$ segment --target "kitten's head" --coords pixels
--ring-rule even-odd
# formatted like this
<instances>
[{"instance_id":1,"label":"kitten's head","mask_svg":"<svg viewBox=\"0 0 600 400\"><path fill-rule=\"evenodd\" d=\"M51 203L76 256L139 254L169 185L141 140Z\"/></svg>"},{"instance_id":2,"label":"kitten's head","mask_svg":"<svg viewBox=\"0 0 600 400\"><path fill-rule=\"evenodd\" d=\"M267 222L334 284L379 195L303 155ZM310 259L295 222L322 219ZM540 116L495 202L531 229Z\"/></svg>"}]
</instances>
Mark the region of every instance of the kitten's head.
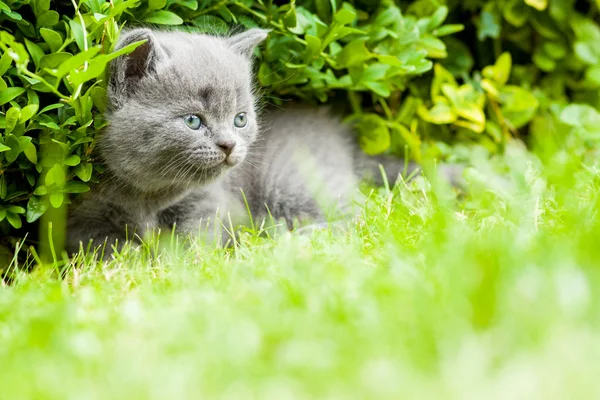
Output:
<instances>
[{"instance_id":1,"label":"kitten's head","mask_svg":"<svg viewBox=\"0 0 600 400\"><path fill-rule=\"evenodd\" d=\"M100 150L108 168L117 176L143 191L157 191L172 187L208 183L244 160L249 147L256 138L258 129L251 75L251 56L255 47L267 37L267 31L255 29L227 38L179 32L155 32L148 29L135 29L122 34L116 49L141 40L147 41L129 54L119 57L111 63L108 90L109 107L108 118L110 123L100 142Z\"/></svg>"}]
</instances>

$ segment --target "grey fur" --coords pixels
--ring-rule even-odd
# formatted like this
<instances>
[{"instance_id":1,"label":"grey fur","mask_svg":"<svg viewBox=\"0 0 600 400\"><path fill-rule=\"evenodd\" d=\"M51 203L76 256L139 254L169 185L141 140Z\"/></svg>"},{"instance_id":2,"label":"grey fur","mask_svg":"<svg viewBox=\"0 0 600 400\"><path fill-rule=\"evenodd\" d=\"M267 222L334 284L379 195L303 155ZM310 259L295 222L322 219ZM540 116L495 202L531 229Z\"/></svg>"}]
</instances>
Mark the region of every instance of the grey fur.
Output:
<instances>
[{"instance_id":1,"label":"grey fur","mask_svg":"<svg viewBox=\"0 0 600 400\"><path fill-rule=\"evenodd\" d=\"M357 170L373 169L379 163L359 157L349 129L322 109L296 107L286 110L270 110L265 113L259 139L259 121L251 81L251 55L253 50L267 35L267 31L255 29L227 38L177 32L158 32L145 29L136 29L123 34L116 48L141 40L147 40L131 54L114 60L110 66L108 127L99 140L99 153L109 171L69 217L68 248L73 251L93 240L94 245L125 243L126 233L142 235L149 229L176 224L178 231L187 234L198 234L204 226L214 232L218 241L228 237L214 220L233 218L233 225L248 221L243 192L255 222L269 218L284 219L291 228L294 220L322 223L331 214L343 215L350 210L359 177ZM183 117L189 114L200 114L207 126L195 131L185 125ZM248 125L241 129L234 127L234 117L241 112L247 112ZM229 156L218 146L226 142L236 144Z\"/></svg>"}]
</instances>

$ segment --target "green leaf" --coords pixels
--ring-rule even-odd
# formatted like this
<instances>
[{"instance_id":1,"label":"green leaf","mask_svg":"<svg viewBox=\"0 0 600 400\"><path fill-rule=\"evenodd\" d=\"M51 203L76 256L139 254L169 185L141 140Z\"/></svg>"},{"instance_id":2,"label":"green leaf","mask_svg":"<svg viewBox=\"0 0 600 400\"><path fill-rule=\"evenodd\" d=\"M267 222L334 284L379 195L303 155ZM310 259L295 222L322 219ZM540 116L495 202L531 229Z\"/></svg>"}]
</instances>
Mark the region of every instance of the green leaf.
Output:
<instances>
[{"instance_id":1,"label":"green leaf","mask_svg":"<svg viewBox=\"0 0 600 400\"><path fill-rule=\"evenodd\" d=\"M166 0L148 0L148 9L151 10L156 10L164 8L167 2Z\"/></svg>"},{"instance_id":2,"label":"green leaf","mask_svg":"<svg viewBox=\"0 0 600 400\"><path fill-rule=\"evenodd\" d=\"M10 163L14 162L22 151L21 144L17 137L10 133L6 138L5 144L9 146L11 150L4 153L5 155L6 161Z\"/></svg>"},{"instance_id":3,"label":"green leaf","mask_svg":"<svg viewBox=\"0 0 600 400\"><path fill-rule=\"evenodd\" d=\"M560 115L561 122L573 127L583 127L596 125L600 127L600 112L594 108L588 105L576 104L572 104L564 108Z\"/></svg>"},{"instance_id":4,"label":"green leaf","mask_svg":"<svg viewBox=\"0 0 600 400\"><path fill-rule=\"evenodd\" d=\"M163 10L159 10L154 12L148 17L143 21L150 23L165 25L179 25L183 24L183 19L176 14L172 12Z\"/></svg>"},{"instance_id":5,"label":"green leaf","mask_svg":"<svg viewBox=\"0 0 600 400\"><path fill-rule=\"evenodd\" d=\"M477 36L480 41L490 38L497 39L500 35L501 28L501 24L500 17L494 13L494 14L487 11L483 11L480 16L477 26L478 26L478 31Z\"/></svg>"},{"instance_id":6,"label":"green leaf","mask_svg":"<svg viewBox=\"0 0 600 400\"><path fill-rule=\"evenodd\" d=\"M6 218L7 212L7 210L2 208L0 208L0 221L2 221Z\"/></svg>"},{"instance_id":7,"label":"green leaf","mask_svg":"<svg viewBox=\"0 0 600 400\"><path fill-rule=\"evenodd\" d=\"M28 160L33 164L37 164L38 159L37 156L37 150L36 146L32 143L31 142L24 146L23 152Z\"/></svg>"},{"instance_id":8,"label":"green leaf","mask_svg":"<svg viewBox=\"0 0 600 400\"><path fill-rule=\"evenodd\" d=\"M457 120L458 116L452 107L447 104L443 103L437 103L434 107L429 110L422 106L418 110L418 115L424 120L431 123L440 125L445 124L449 124L453 123Z\"/></svg>"},{"instance_id":9,"label":"green leaf","mask_svg":"<svg viewBox=\"0 0 600 400\"><path fill-rule=\"evenodd\" d=\"M64 200L64 196L63 193L53 193L49 196L50 202L50 203L54 208L58 208L62 205Z\"/></svg>"},{"instance_id":10,"label":"green leaf","mask_svg":"<svg viewBox=\"0 0 600 400\"><path fill-rule=\"evenodd\" d=\"M79 156L74 154L70 156L63 161L63 164L69 166L75 166L79 164L81 159L80 158Z\"/></svg>"},{"instance_id":11,"label":"green leaf","mask_svg":"<svg viewBox=\"0 0 600 400\"><path fill-rule=\"evenodd\" d=\"M50 69L55 69L63 64L73 57L73 55L69 53L63 52L54 53L45 55L40 61L40 69L42 70L47 68Z\"/></svg>"},{"instance_id":12,"label":"green leaf","mask_svg":"<svg viewBox=\"0 0 600 400\"><path fill-rule=\"evenodd\" d=\"M50 0L31 0L30 3L31 7L33 11L36 16L41 14L50 9Z\"/></svg>"},{"instance_id":13,"label":"green leaf","mask_svg":"<svg viewBox=\"0 0 600 400\"><path fill-rule=\"evenodd\" d=\"M465 28L465 26L461 24L448 24L450 25L445 25L432 31L433 32L431 33L437 37L441 37L450 35L463 31Z\"/></svg>"},{"instance_id":14,"label":"green leaf","mask_svg":"<svg viewBox=\"0 0 600 400\"><path fill-rule=\"evenodd\" d=\"M496 82L501 86L505 84L508 80L510 76L512 65L512 59L510 53L506 52L501 54L494 65L485 67L482 72L483 76Z\"/></svg>"},{"instance_id":15,"label":"green leaf","mask_svg":"<svg viewBox=\"0 0 600 400\"><path fill-rule=\"evenodd\" d=\"M0 106L5 104L10 101L11 101L20 95L25 92L25 89L21 87L10 87L0 92Z\"/></svg>"},{"instance_id":16,"label":"green leaf","mask_svg":"<svg viewBox=\"0 0 600 400\"><path fill-rule=\"evenodd\" d=\"M192 22L201 32L210 33L222 34L227 33L229 29L227 23L222 19L212 15L203 15L193 19Z\"/></svg>"},{"instance_id":17,"label":"green leaf","mask_svg":"<svg viewBox=\"0 0 600 400\"><path fill-rule=\"evenodd\" d=\"M59 15L56 11L52 10L49 10L44 12L37 17L37 21L36 23L38 27L46 27L50 28L58 24L59 20Z\"/></svg>"},{"instance_id":18,"label":"green leaf","mask_svg":"<svg viewBox=\"0 0 600 400\"><path fill-rule=\"evenodd\" d=\"M27 211L22 207L14 205L12 205L7 208L8 212L15 214L23 214Z\"/></svg>"},{"instance_id":19,"label":"green leaf","mask_svg":"<svg viewBox=\"0 0 600 400\"><path fill-rule=\"evenodd\" d=\"M36 196L32 196L27 203L26 220L29 223L35 222L37 220L46 212L49 206L48 201Z\"/></svg>"},{"instance_id":20,"label":"green leaf","mask_svg":"<svg viewBox=\"0 0 600 400\"><path fill-rule=\"evenodd\" d=\"M87 61L96 55L100 51L100 47L96 46L75 55L69 58L65 61L60 64L57 69L53 71L48 71L57 77L61 78L68 74L71 71L76 69L80 67Z\"/></svg>"},{"instance_id":21,"label":"green leaf","mask_svg":"<svg viewBox=\"0 0 600 400\"><path fill-rule=\"evenodd\" d=\"M61 47L63 43L63 39L59 33L53 30L46 28L40 28L40 33L45 42L47 43L52 53L56 53Z\"/></svg>"},{"instance_id":22,"label":"green leaf","mask_svg":"<svg viewBox=\"0 0 600 400\"><path fill-rule=\"evenodd\" d=\"M86 36L86 32L79 21L79 19L73 19L69 21L69 25L78 47L83 52L86 47L86 41L87 43L87 47L91 46L90 45L90 41Z\"/></svg>"},{"instance_id":23,"label":"green leaf","mask_svg":"<svg viewBox=\"0 0 600 400\"><path fill-rule=\"evenodd\" d=\"M342 8L335 14L334 18L334 22L341 25L346 25L352 23L356 18L356 13L348 9L344 8Z\"/></svg>"},{"instance_id":24,"label":"green leaf","mask_svg":"<svg viewBox=\"0 0 600 400\"><path fill-rule=\"evenodd\" d=\"M503 116L508 119L515 128L519 128L524 126L532 120L537 110L539 103L537 99L532 93L525 89L517 86L505 86L500 92L500 99L502 106L501 108Z\"/></svg>"},{"instance_id":25,"label":"green leaf","mask_svg":"<svg viewBox=\"0 0 600 400\"><path fill-rule=\"evenodd\" d=\"M76 193L84 193L89 191L90 189L88 185L82 182L75 181L71 181L67 183L63 192L75 194Z\"/></svg>"},{"instance_id":26,"label":"green leaf","mask_svg":"<svg viewBox=\"0 0 600 400\"><path fill-rule=\"evenodd\" d=\"M291 0L289 4L283 7L289 6L289 10L283 15L282 19L285 27L288 28L295 28L297 25L297 18L295 4L295 0Z\"/></svg>"},{"instance_id":27,"label":"green leaf","mask_svg":"<svg viewBox=\"0 0 600 400\"><path fill-rule=\"evenodd\" d=\"M7 151L11 150L9 149L11 148L1 143L0 144L0 153Z\"/></svg>"},{"instance_id":28,"label":"green leaf","mask_svg":"<svg viewBox=\"0 0 600 400\"><path fill-rule=\"evenodd\" d=\"M441 6L437 8L437 9L434 13L430 18L428 26L428 30L430 31L434 29L439 27L445 20L447 17L449 12L448 7L444 6Z\"/></svg>"},{"instance_id":29,"label":"green leaf","mask_svg":"<svg viewBox=\"0 0 600 400\"><path fill-rule=\"evenodd\" d=\"M64 187L66 180L64 168L60 164L55 164L47 173L45 179L45 185L49 186L55 183L59 187Z\"/></svg>"},{"instance_id":30,"label":"green leaf","mask_svg":"<svg viewBox=\"0 0 600 400\"><path fill-rule=\"evenodd\" d=\"M54 104L44 107L39 113L39 114L43 114L47 112L52 110L64 107L64 104L60 103L56 103L58 104Z\"/></svg>"},{"instance_id":31,"label":"green leaf","mask_svg":"<svg viewBox=\"0 0 600 400\"><path fill-rule=\"evenodd\" d=\"M6 216L6 220L9 222L12 227L16 229L20 229L22 227L22 223L21 219L19 215L8 212Z\"/></svg>"},{"instance_id":32,"label":"green leaf","mask_svg":"<svg viewBox=\"0 0 600 400\"><path fill-rule=\"evenodd\" d=\"M382 153L390 147L391 141L390 132L386 122L378 114L366 114L361 116L356 128L359 133L359 142L363 150L368 154L373 155Z\"/></svg>"},{"instance_id":33,"label":"green leaf","mask_svg":"<svg viewBox=\"0 0 600 400\"><path fill-rule=\"evenodd\" d=\"M4 75L11 65L12 59L9 54L8 52L5 52L0 59L0 76Z\"/></svg>"},{"instance_id":34,"label":"green leaf","mask_svg":"<svg viewBox=\"0 0 600 400\"><path fill-rule=\"evenodd\" d=\"M368 50L365 44L366 39L362 38L361 39L357 39L347 44L339 54L337 55L336 59L340 67L348 67L362 65L366 61L372 58L373 54Z\"/></svg>"},{"instance_id":35,"label":"green leaf","mask_svg":"<svg viewBox=\"0 0 600 400\"><path fill-rule=\"evenodd\" d=\"M34 195L41 196L43 196L47 194L48 193L48 189L47 186L43 185L41 185L37 187L36 188L34 191Z\"/></svg>"},{"instance_id":36,"label":"green leaf","mask_svg":"<svg viewBox=\"0 0 600 400\"><path fill-rule=\"evenodd\" d=\"M26 48L27 48L36 67L39 67L41 58L45 55L44 51L36 44L32 42L27 39L25 39Z\"/></svg>"},{"instance_id":37,"label":"green leaf","mask_svg":"<svg viewBox=\"0 0 600 400\"><path fill-rule=\"evenodd\" d=\"M38 104L29 104L21 109L20 114L19 123L23 123L27 121L33 117L35 115L38 110L39 106Z\"/></svg>"},{"instance_id":38,"label":"green leaf","mask_svg":"<svg viewBox=\"0 0 600 400\"><path fill-rule=\"evenodd\" d=\"M194 11L196 11L198 8L198 1L196 0L186 0L182 1L177 1L177 4L183 7L185 7Z\"/></svg>"},{"instance_id":39,"label":"green leaf","mask_svg":"<svg viewBox=\"0 0 600 400\"><path fill-rule=\"evenodd\" d=\"M6 113L5 118L5 132L8 133L12 132L16 126L19 120L21 113L19 109L15 107L11 107Z\"/></svg>"},{"instance_id":40,"label":"green leaf","mask_svg":"<svg viewBox=\"0 0 600 400\"><path fill-rule=\"evenodd\" d=\"M543 11L547 8L548 4L548 0L525 0L525 3L530 6L538 10L539 11Z\"/></svg>"},{"instance_id":41,"label":"green leaf","mask_svg":"<svg viewBox=\"0 0 600 400\"><path fill-rule=\"evenodd\" d=\"M74 171L77 177L80 179L84 182L88 182L91 178L92 177L93 167L91 163L87 163L83 162L85 163L81 163L75 167Z\"/></svg>"}]
</instances>

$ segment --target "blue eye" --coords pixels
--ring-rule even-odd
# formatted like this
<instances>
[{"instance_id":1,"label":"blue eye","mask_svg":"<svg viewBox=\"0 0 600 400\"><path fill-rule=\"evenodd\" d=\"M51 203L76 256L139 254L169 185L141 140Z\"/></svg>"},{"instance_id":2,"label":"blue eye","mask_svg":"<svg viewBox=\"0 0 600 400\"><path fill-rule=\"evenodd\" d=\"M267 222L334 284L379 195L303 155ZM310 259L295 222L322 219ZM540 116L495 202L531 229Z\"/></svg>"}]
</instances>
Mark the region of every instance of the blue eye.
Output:
<instances>
[{"instance_id":1,"label":"blue eye","mask_svg":"<svg viewBox=\"0 0 600 400\"><path fill-rule=\"evenodd\" d=\"M240 128L242 128L246 126L247 124L247 114L243 112L242 112L235 117L234 122L235 127Z\"/></svg>"},{"instance_id":2,"label":"blue eye","mask_svg":"<svg viewBox=\"0 0 600 400\"><path fill-rule=\"evenodd\" d=\"M184 121L187 126L191 129L194 130L198 130L203 124L201 118L196 115L189 115L185 117L184 116Z\"/></svg>"}]
</instances>

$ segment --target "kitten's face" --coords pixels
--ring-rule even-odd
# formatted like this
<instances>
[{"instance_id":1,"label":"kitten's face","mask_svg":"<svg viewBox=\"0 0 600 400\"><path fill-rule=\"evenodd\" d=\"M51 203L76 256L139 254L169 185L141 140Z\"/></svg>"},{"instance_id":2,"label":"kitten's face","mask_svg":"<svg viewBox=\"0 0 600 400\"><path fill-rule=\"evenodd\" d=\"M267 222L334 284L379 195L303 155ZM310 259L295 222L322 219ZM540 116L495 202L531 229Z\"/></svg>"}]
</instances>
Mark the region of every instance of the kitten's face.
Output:
<instances>
[{"instance_id":1,"label":"kitten's face","mask_svg":"<svg viewBox=\"0 0 600 400\"><path fill-rule=\"evenodd\" d=\"M121 58L111 66L109 127L102 139L100 147L107 166L117 175L142 191L155 191L170 187L187 187L208 183L242 162L257 135L257 121L251 84L250 54L255 45L265 37L264 31L251 31L228 39L174 32L152 33L147 30L137 30L128 33L120 46L144 39L149 40L129 56Z\"/></svg>"}]
</instances>

